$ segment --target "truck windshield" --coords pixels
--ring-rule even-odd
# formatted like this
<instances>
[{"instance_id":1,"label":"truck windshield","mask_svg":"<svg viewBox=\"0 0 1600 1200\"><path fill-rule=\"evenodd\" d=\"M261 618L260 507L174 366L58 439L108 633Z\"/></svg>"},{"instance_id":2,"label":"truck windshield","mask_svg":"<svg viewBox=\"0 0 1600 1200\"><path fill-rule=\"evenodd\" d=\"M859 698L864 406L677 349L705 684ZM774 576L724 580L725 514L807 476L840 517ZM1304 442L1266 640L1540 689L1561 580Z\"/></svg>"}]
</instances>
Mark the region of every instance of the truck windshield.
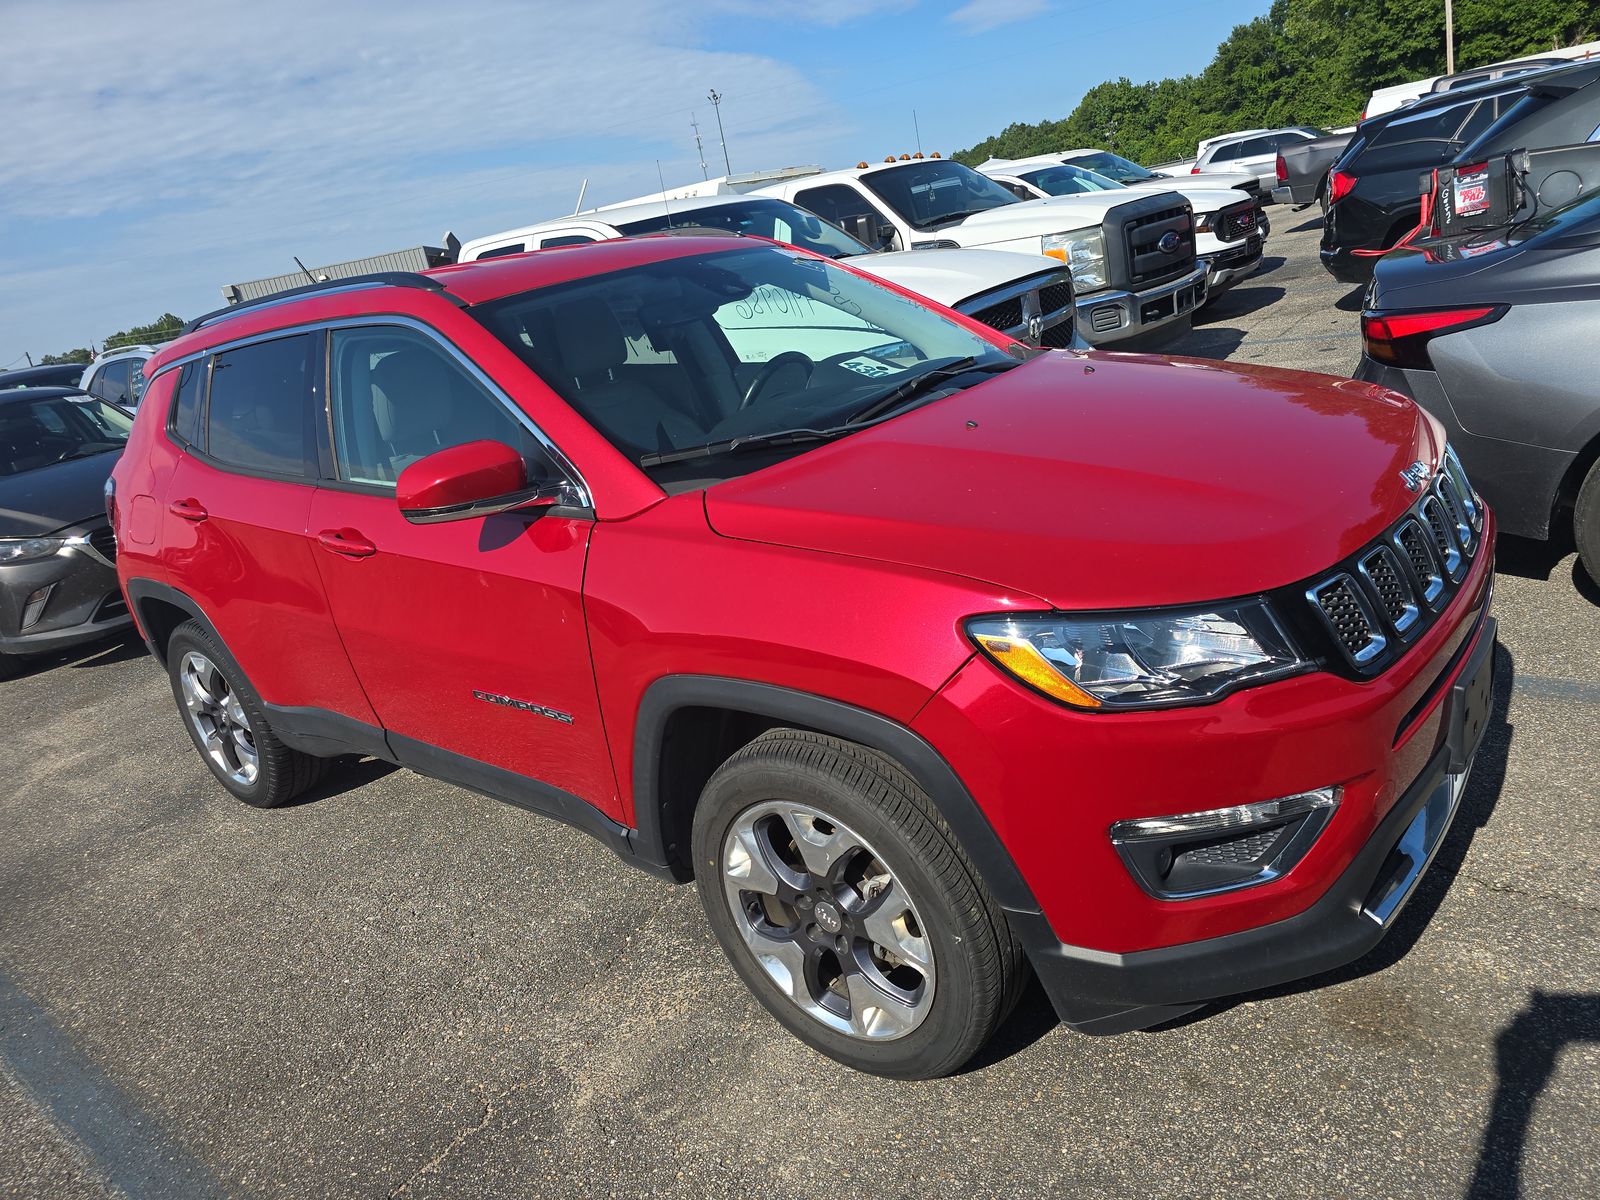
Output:
<instances>
[{"instance_id":1,"label":"truck windshield","mask_svg":"<svg viewBox=\"0 0 1600 1200\"><path fill-rule=\"evenodd\" d=\"M1089 170L1123 184L1144 181L1159 178L1156 174L1137 164L1110 152L1097 151L1087 154L1074 156L1071 161L1073 165Z\"/></svg>"},{"instance_id":2,"label":"truck windshield","mask_svg":"<svg viewBox=\"0 0 1600 1200\"><path fill-rule=\"evenodd\" d=\"M122 450L128 438L132 423L131 415L109 404L83 394L67 394L0 402L0 476L13 476L70 460Z\"/></svg>"},{"instance_id":3,"label":"truck windshield","mask_svg":"<svg viewBox=\"0 0 1600 1200\"><path fill-rule=\"evenodd\" d=\"M1020 202L1018 198L1001 185L972 169L948 160L922 160L879 171L869 172L861 176L861 181L908 224L919 229L936 228L986 210Z\"/></svg>"},{"instance_id":4,"label":"truck windshield","mask_svg":"<svg viewBox=\"0 0 1600 1200\"><path fill-rule=\"evenodd\" d=\"M1119 190L1126 190L1125 185L1098 173L1075 166L1062 164L1022 173L1018 177L1051 196L1061 196Z\"/></svg>"},{"instance_id":5,"label":"truck windshield","mask_svg":"<svg viewBox=\"0 0 1600 1200\"><path fill-rule=\"evenodd\" d=\"M467 309L629 459L643 464L663 485L707 470L710 453L693 462L661 463L679 451L716 448L717 470L748 470L771 461L770 453L799 453L819 441L853 432L848 420L864 412L891 417L898 404L879 414L874 406L891 394L925 402L1016 365L1024 349L1007 350L920 302L827 261L789 248L756 243L731 243L726 250L707 254L703 244L680 256L510 296ZM906 388L921 374L943 372L930 389ZM730 442L770 446L760 453L731 455ZM780 449L771 442L788 434L799 435Z\"/></svg>"},{"instance_id":6,"label":"truck windshield","mask_svg":"<svg viewBox=\"0 0 1600 1200\"><path fill-rule=\"evenodd\" d=\"M712 228L769 238L836 259L872 253L871 248L834 226L784 201L773 199L748 199L706 207L690 208L618 224L619 232L630 235L653 233L676 228Z\"/></svg>"}]
</instances>

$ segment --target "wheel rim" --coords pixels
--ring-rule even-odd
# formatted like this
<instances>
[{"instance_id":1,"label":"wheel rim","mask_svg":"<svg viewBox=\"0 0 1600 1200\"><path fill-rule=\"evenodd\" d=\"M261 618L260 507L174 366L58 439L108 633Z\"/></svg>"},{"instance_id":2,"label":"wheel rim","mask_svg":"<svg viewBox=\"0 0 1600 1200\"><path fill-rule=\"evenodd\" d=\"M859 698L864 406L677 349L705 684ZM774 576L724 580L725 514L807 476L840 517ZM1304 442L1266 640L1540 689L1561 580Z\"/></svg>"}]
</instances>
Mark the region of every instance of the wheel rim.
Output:
<instances>
[{"instance_id":1,"label":"wheel rim","mask_svg":"<svg viewBox=\"0 0 1600 1200\"><path fill-rule=\"evenodd\" d=\"M726 897L738 930L762 970L795 1005L825 1026L858 1039L885 1041L906 1036L920 1025L931 1009L935 986L935 966L928 932L907 889L867 841L843 823L812 806L767 801L741 813L724 839L721 866Z\"/></svg>"},{"instance_id":2,"label":"wheel rim","mask_svg":"<svg viewBox=\"0 0 1600 1200\"><path fill-rule=\"evenodd\" d=\"M179 683L188 718L197 734L206 756L219 773L236 784L247 786L254 784L259 775L259 759L253 733L236 692L216 664L201 652L191 651L185 654L179 665Z\"/></svg>"}]
</instances>

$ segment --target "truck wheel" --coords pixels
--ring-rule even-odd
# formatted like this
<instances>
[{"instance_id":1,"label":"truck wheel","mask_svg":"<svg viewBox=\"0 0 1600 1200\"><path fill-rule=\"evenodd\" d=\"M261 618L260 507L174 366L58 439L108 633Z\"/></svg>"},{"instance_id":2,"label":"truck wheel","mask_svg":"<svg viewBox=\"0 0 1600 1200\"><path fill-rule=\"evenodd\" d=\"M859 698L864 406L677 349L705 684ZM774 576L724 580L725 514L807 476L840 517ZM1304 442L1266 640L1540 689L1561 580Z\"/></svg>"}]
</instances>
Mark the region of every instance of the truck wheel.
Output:
<instances>
[{"instance_id":1,"label":"truck wheel","mask_svg":"<svg viewBox=\"0 0 1600 1200\"><path fill-rule=\"evenodd\" d=\"M1590 469L1580 490L1574 512L1574 538L1581 563L1592 580L1600 584L1600 461L1597 461Z\"/></svg>"},{"instance_id":2,"label":"truck wheel","mask_svg":"<svg viewBox=\"0 0 1600 1200\"><path fill-rule=\"evenodd\" d=\"M781 728L764 734L732 756L711 776L695 812L692 841L698 889L712 928L734 968L771 1014L793 1034L831 1058L860 1071L897 1078L934 1078L957 1070L988 1040L1014 1003L1025 975L1021 949L998 904L991 897L926 795L895 763L864 747L823 735Z\"/></svg>"},{"instance_id":3,"label":"truck wheel","mask_svg":"<svg viewBox=\"0 0 1600 1200\"><path fill-rule=\"evenodd\" d=\"M172 634L166 654L172 689L189 734L206 765L229 792L249 805L265 808L280 806L306 790L326 773L330 762L289 748L275 736L258 699L234 659L198 621L188 621Z\"/></svg>"}]
</instances>

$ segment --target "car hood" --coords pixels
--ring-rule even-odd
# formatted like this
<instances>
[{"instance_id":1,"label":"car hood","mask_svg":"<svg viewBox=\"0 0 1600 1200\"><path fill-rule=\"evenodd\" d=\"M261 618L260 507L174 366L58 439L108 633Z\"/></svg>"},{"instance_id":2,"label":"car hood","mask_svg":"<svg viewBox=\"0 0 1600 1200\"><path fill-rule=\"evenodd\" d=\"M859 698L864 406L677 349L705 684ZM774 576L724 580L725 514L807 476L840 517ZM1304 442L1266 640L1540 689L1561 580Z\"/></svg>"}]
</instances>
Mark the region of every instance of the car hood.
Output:
<instances>
[{"instance_id":1,"label":"car hood","mask_svg":"<svg viewBox=\"0 0 1600 1200\"><path fill-rule=\"evenodd\" d=\"M1196 213L1210 211L1251 198L1240 188L1208 175L1188 175L1169 179L1144 181L1125 185L1130 191L1141 193L1177 192L1189 200ZM1254 176L1239 175L1239 179L1254 179Z\"/></svg>"},{"instance_id":2,"label":"car hood","mask_svg":"<svg viewBox=\"0 0 1600 1200\"><path fill-rule=\"evenodd\" d=\"M0 536L11 537L46 535L96 517L104 512L104 484L121 453L113 452L61 463L16 475L0 475Z\"/></svg>"},{"instance_id":3,"label":"car hood","mask_svg":"<svg viewBox=\"0 0 1600 1200\"><path fill-rule=\"evenodd\" d=\"M1061 272L1064 266L1055 259L1016 252L976 249L906 251L857 256L845 260L852 266L897 284L937 302L951 307L972 296L1017 282L1042 272Z\"/></svg>"},{"instance_id":4,"label":"car hood","mask_svg":"<svg viewBox=\"0 0 1600 1200\"><path fill-rule=\"evenodd\" d=\"M1034 234L1042 235L1063 232L1099 224L1112 209L1138 198L1132 195L1120 192L1042 198L1005 205L973 214L957 224L931 231L925 236L934 237L1007 239Z\"/></svg>"},{"instance_id":5,"label":"car hood","mask_svg":"<svg viewBox=\"0 0 1600 1200\"><path fill-rule=\"evenodd\" d=\"M1309 579L1372 540L1414 500L1400 471L1418 459L1436 465L1444 444L1439 428L1407 399L1367 384L1296 372L1149 356L1056 352L866 430L749 475L714 485L704 494L709 523L722 536L866 558L969 577L1065 610L1198 602L1240 596Z\"/></svg>"}]
</instances>

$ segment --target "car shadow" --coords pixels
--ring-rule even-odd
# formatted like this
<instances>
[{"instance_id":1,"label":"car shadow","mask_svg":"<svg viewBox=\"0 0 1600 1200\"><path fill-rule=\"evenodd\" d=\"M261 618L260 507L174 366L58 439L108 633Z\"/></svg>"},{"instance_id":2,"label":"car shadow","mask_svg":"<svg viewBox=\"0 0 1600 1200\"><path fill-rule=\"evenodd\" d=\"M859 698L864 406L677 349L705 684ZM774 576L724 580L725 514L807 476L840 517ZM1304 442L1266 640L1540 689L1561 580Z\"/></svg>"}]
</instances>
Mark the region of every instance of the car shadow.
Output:
<instances>
[{"instance_id":1,"label":"car shadow","mask_svg":"<svg viewBox=\"0 0 1600 1200\"><path fill-rule=\"evenodd\" d=\"M58 669L90 669L117 664L148 656L148 650L136 634L130 631L120 634L111 634L104 640L47 654L23 656L16 662L14 672L5 682L12 682L45 674Z\"/></svg>"},{"instance_id":2,"label":"car shadow","mask_svg":"<svg viewBox=\"0 0 1600 1200\"><path fill-rule=\"evenodd\" d=\"M400 769L398 765L382 759L353 755L336 758L327 775L315 786L278 807L274 811L286 811L343 795L389 775Z\"/></svg>"},{"instance_id":3,"label":"car shadow","mask_svg":"<svg viewBox=\"0 0 1600 1200\"><path fill-rule=\"evenodd\" d=\"M1222 295L1194 316L1194 326L1197 330L1208 327L1213 321L1239 319L1254 313L1282 299L1286 294L1286 288L1275 286L1251 286L1247 284L1241 284Z\"/></svg>"},{"instance_id":4,"label":"car shadow","mask_svg":"<svg viewBox=\"0 0 1600 1200\"><path fill-rule=\"evenodd\" d=\"M1366 284L1357 286L1334 302L1334 307L1341 311L1354 313L1362 311L1366 289Z\"/></svg>"},{"instance_id":5,"label":"car shadow","mask_svg":"<svg viewBox=\"0 0 1600 1200\"><path fill-rule=\"evenodd\" d=\"M1323 218L1320 211L1311 217L1305 220L1301 223L1285 231L1293 233L1303 232L1322 227L1324 223Z\"/></svg>"},{"instance_id":6,"label":"car shadow","mask_svg":"<svg viewBox=\"0 0 1600 1200\"><path fill-rule=\"evenodd\" d=\"M1496 573L1549 583L1561 573L1569 577L1575 590L1592 604L1600 605L1600 584L1590 576L1579 560L1573 557L1569 571L1561 572L1562 564L1576 552L1570 523L1563 522L1548 541L1541 541L1502 534L1496 540Z\"/></svg>"},{"instance_id":7,"label":"car shadow","mask_svg":"<svg viewBox=\"0 0 1600 1200\"><path fill-rule=\"evenodd\" d=\"M1284 256L1264 255L1255 271L1251 272L1247 279L1253 280L1270 273L1282 267L1288 261Z\"/></svg>"},{"instance_id":8,"label":"car shadow","mask_svg":"<svg viewBox=\"0 0 1600 1200\"><path fill-rule=\"evenodd\" d=\"M1501 1200L1523 1196L1522 1167L1533 1109L1557 1067L1562 1049L1570 1044L1600 1042L1600 994L1552 993L1535 990L1524 1008L1502 1029L1496 1039L1496 1088L1466 1195L1467 1200Z\"/></svg>"},{"instance_id":9,"label":"car shadow","mask_svg":"<svg viewBox=\"0 0 1600 1200\"><path fill-rule=\"evenodd\" d=\"M1226 360L1240 348L1246 335L1241 329L1223 326L1201 326L1186 334L1182 339L1163 349L1160 353L1205 359Z\"/></svg>"}]
</instances>

